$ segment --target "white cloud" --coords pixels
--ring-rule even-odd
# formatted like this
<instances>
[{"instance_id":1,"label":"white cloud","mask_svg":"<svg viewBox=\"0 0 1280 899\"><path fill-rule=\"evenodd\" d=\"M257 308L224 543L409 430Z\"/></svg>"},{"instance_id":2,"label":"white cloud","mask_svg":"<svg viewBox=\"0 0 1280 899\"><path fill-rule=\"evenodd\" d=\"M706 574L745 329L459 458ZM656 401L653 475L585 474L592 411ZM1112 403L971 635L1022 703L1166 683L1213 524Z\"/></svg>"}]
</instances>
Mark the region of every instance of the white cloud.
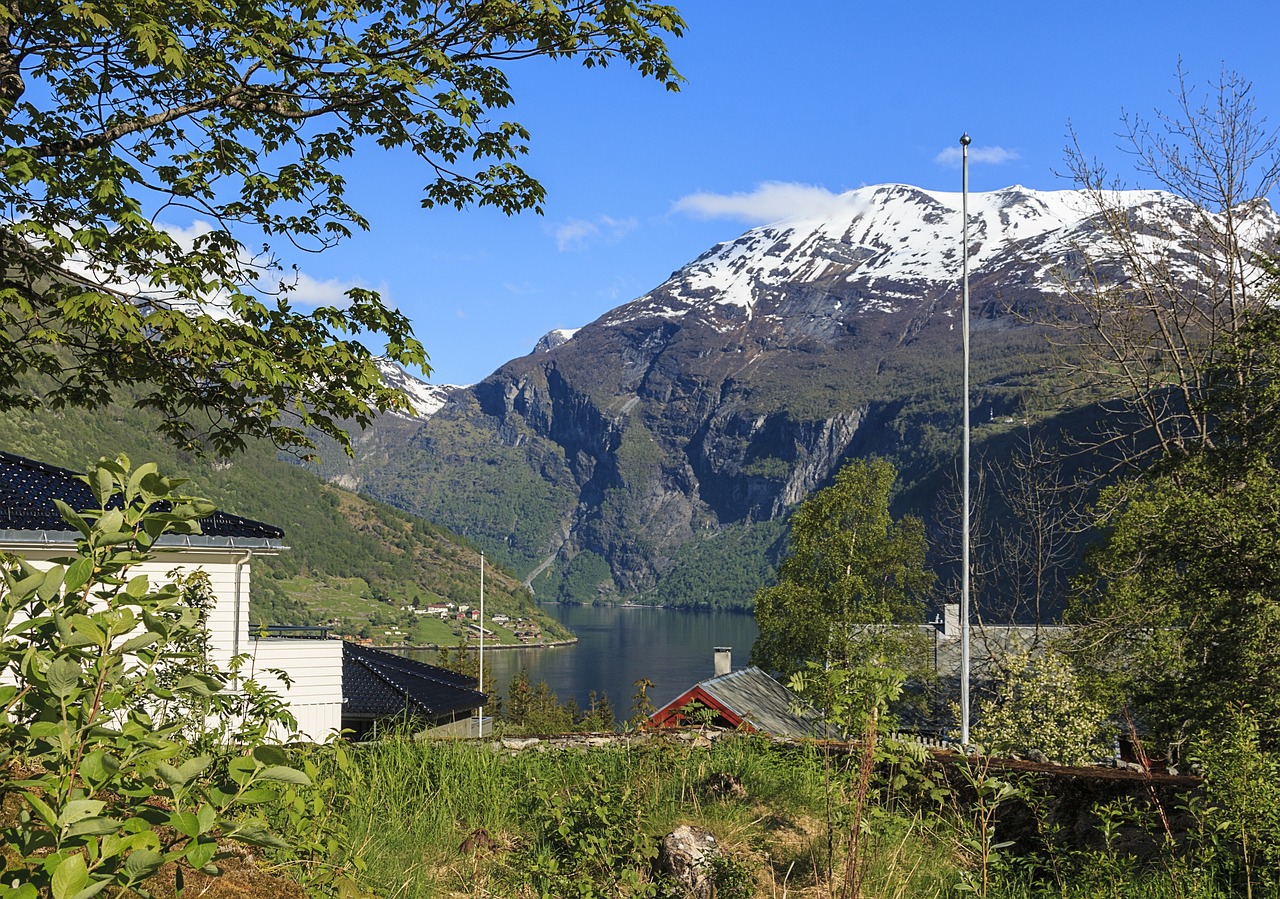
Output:
<instances>
[{"instance_id":1,"label":"white cloud","mask_svg":"<svg viewBox=\"0 0 1280 899\"><path fill-rule=\"evenodd\" d=\"M970 146L969 151L970 163L978 164L999 165L1017 160L1021 157L1018 151L997 146L985 147ZM950 167L957 167L961 165L962 159L962 152L959 146L950 146L939 152L935 158L935 162Z\"/></svg>"},{"instance_id":2,"label":"white cloud","mask_svg":"<svg viewBox=\"0 0 1280 899\"><path fill-rule=\"evenodd\" d=\"M307 308L325 306L346 307L350 302L345 292L353 288L368 288L367 284L358 280L327 279L322 281L301 271L284 272L264 270L260 266L261 276L256 284L269 295L284 296L292 306ZM163 223L159 226L185 250L191 250L196 239L213 231L213 227L205 221L196 220L186 227ZM241 261L247 268L262 264L262 260L255 260L247 250L242 248L239 255ZM386 285L379 288L385 300Z\"/></svg>"},{"instance_id":3,"label":"white cloud","mask_svg":"<svg viewBox=\"0 0 1280 899\"><path fill-rule=\"evenodd\" d=\"M770 181L759 184L753 191L728 194L701 192L685 196L675 202L673 211L704 219L725 218L755 225L771 223L783 219L820 217L836 212L844 202L840 195L820 186L791 182Z\"/></svg>"},{"instance_id":4,"label":"white cloud","mask_svg":"<svg viewBox=\"0 0 1280 899\"><path fill-rule=\"evenodd\" d=\"M294 305L315 307L322 306L346 307L350 302L345 293L352 288L366 286L358 282L334 279L318 280L304 273L299 272L294 279L285 281L291 287L287 295L290 303Z\"/></svg>"},{"instance_id":5,"label":"white cloud","mask_svg":"<svg viewBox=\"0 0 1280 899\"><path fill-rule=\"evenodd\" d=\"M515 296L524 296L533 295L541 292L541 288L528 281L523 281L517 282L511 281L503 282L502 287L509 293Z\"/></svg>"},{"instance_id":6,"label":"white cloud","mask_svg":"<svg viewBox=\"0 0 1280 899\"><path fill-rule=\"evenodd\" d=\"M345 293L352 288L368 288L367 283L358 280L318 279L300 271L280 271L268 266L266 257L256 258L242 245L236 254L243 269L257 269L259 277L252 285L268 298L285 297L291 305L305 309L323 306L346 307L350 302ZM210 294L197 300L179 300L176 290L166 283L154 284L147 278L125 280L102 271L81 253L63 263L67 269L94 283L128 296L147 297L176 304L179 308L206 313L219 318L231 316L226 294L221 292ZM198 219L185 226L161 222L156 226L170 236L184 253L193 250L197 240L215 230L210 223ZM386 303L386 283L378 288Z\"/></svg>"},{"instance_id":7,"label":"white cloud","mask_svg":"<svg viewBox=\"0 0 1280 899\"><path fill-rule=\"evenodd\" d=\"M601 215L593 220L571 219L555 227L553 232L559 251L563 252L582 249L588 241L602 239L608 242L615 242L637 227L637 220L633 218L618 219L607 215Z\"/></svg>"}]
</instances>

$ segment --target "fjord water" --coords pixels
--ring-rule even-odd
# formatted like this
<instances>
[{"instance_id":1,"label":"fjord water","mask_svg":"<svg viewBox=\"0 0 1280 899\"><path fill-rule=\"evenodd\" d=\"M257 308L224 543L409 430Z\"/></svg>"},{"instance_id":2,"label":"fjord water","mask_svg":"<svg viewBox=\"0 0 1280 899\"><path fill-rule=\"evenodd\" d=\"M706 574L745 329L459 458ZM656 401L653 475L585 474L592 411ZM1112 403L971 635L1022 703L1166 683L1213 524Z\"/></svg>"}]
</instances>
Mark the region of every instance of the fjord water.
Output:
<instances>
[{"instance_id":1,"label":"fjord water","mask_svg":"<svg viewBox=\"0 0 1280 899\"><path fill-rule=\"evenodd\" d=\"M649 607L551 605L543 607L576 634L580 642L569 646L541 649L514 649L485 652L485 677L503 695L513 675L524 667L532 684L544 679L562 702L573 696L585 710L590 691L606 692L620 721L629 718L634 681L646 677L656 685L649 691L650 699L659 707L679 695L697 682L713 676L713 649L718 646L732 646L732 669L746 668L750 648L759 632L753 615L718 611L690 611Z\"/></svg>"}]
</instances>

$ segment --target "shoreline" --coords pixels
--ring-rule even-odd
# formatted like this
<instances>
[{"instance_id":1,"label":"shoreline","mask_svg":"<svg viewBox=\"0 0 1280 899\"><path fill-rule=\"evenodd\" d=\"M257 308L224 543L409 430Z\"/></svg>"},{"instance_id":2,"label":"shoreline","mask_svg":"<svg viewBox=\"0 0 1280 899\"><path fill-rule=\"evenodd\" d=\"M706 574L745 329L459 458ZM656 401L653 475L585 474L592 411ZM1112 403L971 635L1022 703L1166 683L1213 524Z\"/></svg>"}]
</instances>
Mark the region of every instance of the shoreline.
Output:
<instances>
[{"instance_id":1,"label":"shoreline","mask_svg":"<svg viewBox=\"0 0 1280 899\"><path fill-rule=\"evenodd\" d=\"M531 643L505 643L493 644L486 642L484 646L484 650L509 650L554 648L572 645L579 642L579 638L575 637L565 640ZM371 645L371 648L389 650L422 651L440 651L444 649L457 649L456 644L447 645L433 644L420 645L402 644ZM479 644L468 644L461 648L470 651L479 651Z\"/></svg>"}]
</instances>

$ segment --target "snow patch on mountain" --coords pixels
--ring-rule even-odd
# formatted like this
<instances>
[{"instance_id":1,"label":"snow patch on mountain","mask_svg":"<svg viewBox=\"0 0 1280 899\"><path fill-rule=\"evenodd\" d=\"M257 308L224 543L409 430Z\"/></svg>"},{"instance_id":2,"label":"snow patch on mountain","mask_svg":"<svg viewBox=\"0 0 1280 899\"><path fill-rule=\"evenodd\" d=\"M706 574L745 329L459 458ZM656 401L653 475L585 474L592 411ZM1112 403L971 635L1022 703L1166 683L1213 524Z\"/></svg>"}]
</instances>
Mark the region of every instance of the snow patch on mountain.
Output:
<instances>
[{"instance_id":1,"label":"snow patch on mountain","mask_svg":"<svg viewBox=\"0 0 1280 899\"><path fill-rule=\"evenodd\" d=\"M400 391L406 396L417 414L411 415L399 414L403 417L426 419L443 407L452 393L463 388L457 385L437 385L429 384L410 374L400 366L387 358L379 357L375 361L383 380L384 384Z\"/></svg>"},{"instance_id":2,"label":"snow patch on mountain","mask_svg":"<svg viewBox=\"0 0 1280 899\"><path fill-rule=\"evenodd\" d=\"M572 329L555 329L542 336L535 345L530 355L549 352L569 341L581 329L576 328Z\"/></svg>"}]
</instances>

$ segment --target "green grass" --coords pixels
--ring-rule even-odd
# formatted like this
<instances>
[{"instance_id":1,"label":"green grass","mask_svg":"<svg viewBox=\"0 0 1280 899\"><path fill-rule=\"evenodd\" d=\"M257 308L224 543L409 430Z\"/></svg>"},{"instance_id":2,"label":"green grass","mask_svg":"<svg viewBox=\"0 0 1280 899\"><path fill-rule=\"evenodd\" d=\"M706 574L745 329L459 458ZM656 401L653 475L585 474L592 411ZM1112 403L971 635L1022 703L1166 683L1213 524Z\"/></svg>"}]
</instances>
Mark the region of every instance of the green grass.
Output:
<instances>
[{"instance_id":1,"label":"green grass","mask_svg":"<svg viewBox=\"0 0 1280 899\"><path fill-rule=\"evenodd\" d=\"M352 765L340 778L333 806L346 826L351 846L368 862L362 885L379 897L511 897L648 895L649 866L635 854L683 822L707 827L715 835L729 867L745 877L751 889L740 898L832 899L845 888L844 862L857 766L810 747L781 745L746 735L725 735L708 746L667 739L602 747L515 751L484 743L390 739L352 749ZM996 833L982 879L979 821L963 786L940 804L882 767L874 780L863 826L864 896L888 899L987 897L991 899L1128 899L1220 899L1235 894L1221 842L1206 850L1189 832L1180 856L1159 853L1143 862L1104 845L1098 834L1071 833L1033 853L1002 846ZM462 844L481 828L494 846L472 853ZM1134 832L1159 831L1155 813L1146 808ZM741 786L730 792L713 787L727 780Z\"/></svg>"}]
</instances>

